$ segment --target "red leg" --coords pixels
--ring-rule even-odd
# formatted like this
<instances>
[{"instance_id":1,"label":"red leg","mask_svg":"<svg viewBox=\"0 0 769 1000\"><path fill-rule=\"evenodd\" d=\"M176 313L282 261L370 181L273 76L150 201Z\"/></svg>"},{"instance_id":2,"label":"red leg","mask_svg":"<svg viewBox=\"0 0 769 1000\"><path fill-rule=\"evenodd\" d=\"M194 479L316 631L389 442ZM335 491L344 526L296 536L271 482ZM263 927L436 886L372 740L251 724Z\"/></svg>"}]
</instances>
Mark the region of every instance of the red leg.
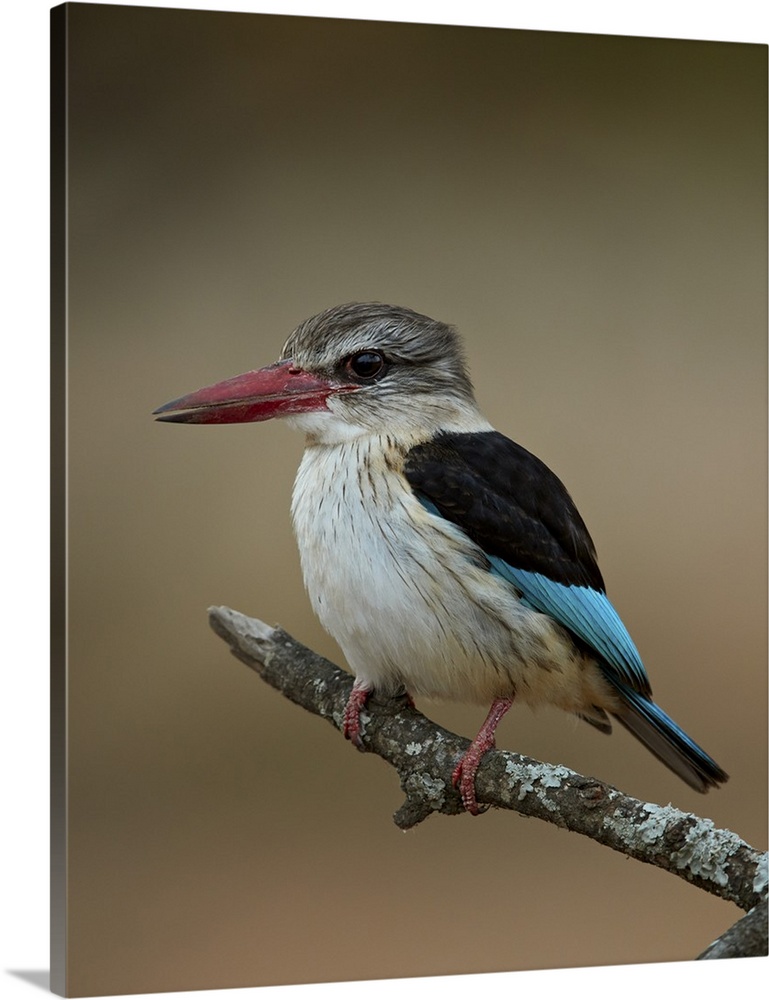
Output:
<instances>
[{"instance_id":1,"label":"red leg","mask_svg":"<svg viewBox=\"0 0 769 1000\"><path fill-rule=\"evenodd\" d=\"M458 787L466 810L476 816L481 811L476 799L475 790L475 776L482 757L489 750L495 747L495 731L498 724L513 703L513 698L507 699L495 699L481 728L468 749L460 759L452 774L452 784Z\"/></svg>"},{"instance_id":2,"label":"red leg","mask_svg":"<svg viewBox=\"0 0 769 1000\"><path fill-rule=\"evenodd\" d=\"M343 719L343 735L348 739L360 750L364 749L360 734L361 729L360 720L360 713L365 706L372 689L356 679L346 706Z\"/></svg>"}]
</instances>

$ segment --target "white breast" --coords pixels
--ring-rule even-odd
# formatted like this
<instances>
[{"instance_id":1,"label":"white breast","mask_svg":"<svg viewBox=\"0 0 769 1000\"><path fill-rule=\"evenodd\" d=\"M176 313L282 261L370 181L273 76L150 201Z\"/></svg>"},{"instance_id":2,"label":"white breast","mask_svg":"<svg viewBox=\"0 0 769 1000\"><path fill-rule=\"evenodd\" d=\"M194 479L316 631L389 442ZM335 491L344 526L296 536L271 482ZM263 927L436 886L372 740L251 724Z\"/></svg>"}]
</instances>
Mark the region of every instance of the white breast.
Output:
<instances>
[{"instance_id":1,"label":"white breast","mask_svg":"<svg viewBox=\"0 0 769 1000\"><path fill-rule=\"evenodd\" d=\"M387 693L404 684L410 694L482 702L516 693L526 701L552 701L552 674L576 672L574 647L550 619L520 605L512 588L488 572L486 560L474 544L450 523L428 513L414 496L400 470L401 455L386 436L368 436L333 445L313 444L306 449L294 486L292 512L305 583L314 608L325 628L337 640L357 678Z\"/></svg>"}]
</instances>

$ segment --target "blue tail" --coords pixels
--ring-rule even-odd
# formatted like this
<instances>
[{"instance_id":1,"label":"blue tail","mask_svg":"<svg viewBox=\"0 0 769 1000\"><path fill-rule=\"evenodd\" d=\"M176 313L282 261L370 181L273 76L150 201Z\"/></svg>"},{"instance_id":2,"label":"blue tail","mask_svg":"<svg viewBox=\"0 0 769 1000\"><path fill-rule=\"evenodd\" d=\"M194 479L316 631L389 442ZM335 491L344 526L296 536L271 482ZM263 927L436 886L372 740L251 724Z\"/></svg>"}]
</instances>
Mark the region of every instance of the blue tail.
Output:
<instances>
[{"instance_id":1,"label":"blue tail","mask_svg":"<svg viewBox=\"0 0 769 1000\"><path fill-rule=\"evenodd\" d=\"M620 696L622 703L612 714L663 763L697 791L704 792L728 780L728 776L711 757L688 736L667 714L647 697L639 693L607 673L607 678Z\"/></svg>"}]
</instances>

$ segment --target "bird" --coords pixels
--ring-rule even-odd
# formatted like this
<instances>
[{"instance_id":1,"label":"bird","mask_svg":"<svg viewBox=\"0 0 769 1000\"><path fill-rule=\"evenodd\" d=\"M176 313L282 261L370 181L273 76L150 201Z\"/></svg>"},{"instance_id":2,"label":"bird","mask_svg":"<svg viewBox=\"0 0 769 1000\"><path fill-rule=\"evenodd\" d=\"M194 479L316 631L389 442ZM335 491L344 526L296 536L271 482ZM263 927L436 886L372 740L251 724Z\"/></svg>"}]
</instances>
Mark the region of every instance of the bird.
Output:
<instances>
[{"instance_id":1,"label":"bird","mask_svg":"<svg viewBox=\"0 0 769 1000\"><path fill-rule=\"evenodd\" d=\"M452 779L469 814L483 812L476 795L475 776L484 754L496 746L496 727L513 704L553 705L610 734L615 719L692 788L702 793L727 781L728 774L656 704L640 654L607 594L591 536L566 487L544 462L493 427L478 408L461 338L453 326L403 306L353 301L328 308L300 323L286 340L278 361L179 397L153 411L159 421L196 424L240 423L280 418L305 435L305 448L293 486L291 512L305 586L315 613L342 650L355 679L343 717L343 734L360 749L364 749L361 715L372 692L490 705L487 718L453 770Z\"/></svg>"}]
</instances>

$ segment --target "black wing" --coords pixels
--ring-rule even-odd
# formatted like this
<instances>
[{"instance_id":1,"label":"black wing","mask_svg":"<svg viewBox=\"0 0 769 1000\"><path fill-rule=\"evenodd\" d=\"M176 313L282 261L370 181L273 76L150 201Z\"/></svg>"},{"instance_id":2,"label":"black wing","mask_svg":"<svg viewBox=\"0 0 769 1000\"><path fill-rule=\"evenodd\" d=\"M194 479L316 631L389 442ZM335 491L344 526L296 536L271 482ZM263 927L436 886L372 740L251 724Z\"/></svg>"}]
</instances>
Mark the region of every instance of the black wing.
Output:
<instances>
[{"instance_id":1,"label":"black wing","mask_svg":"<svg viewBox=\"0 0 769 1000\"><path fill-rule=\"evenodd\" d=\"M541 460L498 431L475 433L443 433L409 451L405 459L404 474L413 489L431 501L443 517L458 525L489 555L497 556L519 569L540 574L557 583L587 587L605 593L604 583L596 561L594 545L585 525L564 485Z\"/></svg>"}]
</instances>

